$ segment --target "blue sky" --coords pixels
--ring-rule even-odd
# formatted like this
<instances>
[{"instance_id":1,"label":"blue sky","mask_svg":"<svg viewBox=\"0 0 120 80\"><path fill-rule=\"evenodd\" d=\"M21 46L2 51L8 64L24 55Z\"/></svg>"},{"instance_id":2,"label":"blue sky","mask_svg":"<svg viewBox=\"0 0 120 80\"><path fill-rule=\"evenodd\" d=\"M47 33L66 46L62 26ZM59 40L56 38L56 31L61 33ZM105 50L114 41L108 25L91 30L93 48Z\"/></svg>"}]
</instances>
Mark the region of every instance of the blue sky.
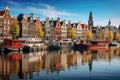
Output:
<instances>
[{"instance_id":1,"label":"blue sky","mask_svg":"<svg viewBox=\"0 0 120 80\"><path fill-rule=\"evenodd\" d=\"M93 15L94 25L102 25L104 26L108 24L108 20L110 19L112 23L112 25L118 26L120 23L120 0L0 0L0 10L6 9L4 8L7 6L11 7L10 8L10 11L12 16L18 16L18 14L23 13L29 16L30 13L32 13L34 14L34 18L39 17L40 17L41 20L45 20L46 17L53 18L56 20L59 16L61 20L71 20L71 22L79 22L87 24L88 22L89 12L92 11Z\"/></svg>"}]
</instances>

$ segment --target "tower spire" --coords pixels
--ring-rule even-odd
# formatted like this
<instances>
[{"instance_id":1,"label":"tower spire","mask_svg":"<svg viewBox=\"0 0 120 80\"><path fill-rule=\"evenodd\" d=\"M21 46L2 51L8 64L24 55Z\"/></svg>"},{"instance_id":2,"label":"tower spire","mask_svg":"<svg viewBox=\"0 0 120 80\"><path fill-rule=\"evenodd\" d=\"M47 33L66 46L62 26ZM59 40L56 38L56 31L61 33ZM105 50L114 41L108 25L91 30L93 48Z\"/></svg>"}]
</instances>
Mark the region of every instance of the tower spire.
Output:
<instances>
[{"instance_id":1,"label":"tower spire","mask_svg":"<svg viewBox=\"0 0 120 80\"><path fill-rule=\"evenodd\" d=\"M92 22L93 19L92 15L92 11L90 11L89 20L91 20Z\"/></svg>"},{"instance_id":2,"label":"tower spire","mask_svg":"<svg viewBox=\"0 0 120 80\"><path fill-rule=\"evenodd\" d=\"M108 24L111 25L111 23L110 18Z\"/></svg>"},{"instance_id":3,"label":"tower spire","mask_svg":"<svg viewBox=\"0 0 120 80\"><path fill-rule=\"evenodd\" d=\"M93 25L93 22L92 11L90 11L88 22L88 28L91 29L92 29Z\"/></svg>"}]
</instances>

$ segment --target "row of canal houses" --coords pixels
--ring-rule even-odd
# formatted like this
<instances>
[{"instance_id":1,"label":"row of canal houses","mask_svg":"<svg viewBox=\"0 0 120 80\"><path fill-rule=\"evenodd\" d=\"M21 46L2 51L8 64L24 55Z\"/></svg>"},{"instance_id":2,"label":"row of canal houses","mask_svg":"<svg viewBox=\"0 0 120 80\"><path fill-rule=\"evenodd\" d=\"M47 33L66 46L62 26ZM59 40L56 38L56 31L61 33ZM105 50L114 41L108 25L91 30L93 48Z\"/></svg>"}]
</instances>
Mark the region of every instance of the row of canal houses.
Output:
<instances>
[{"instance_id":1,"label":"row of canal houses","mask_svg":"<svg viewBox=\"0 0 120 80\"><path fill-rule=\"evenodd\" d=\"M42 27L43 33L44 31L44 35L43 39L48 41L57 40L64 40L68 39L68 35L69 31L73 28L74 29L77 36L76 39L81 39L79 38L86 36L82 33L86 31L83 31L87 29L87 25L83 24L79 23L81 22L75 23L71 23L69 20L67 24L66 20L60 21L60 18L57 18L57 20L55 20L47 18L46 19L45 21L40 21L40 19L38 16L35 20L34 18L32 12L28 18L25 14L19 14L16 18L18 19L19 27L20 25L20 30L19 37L28 38L28 37L31 38L39 37L36 34L36 30L40 27ZM10 29L10 25L11 25L13 19L10 14L10 8L8 7L6 7L6 9L2 11L0 11L0 38L12 38L12 37L9 33Z\"/></svg>"},{"instance_id":2,"label":"row of canal houses","mask_svg":"<svg viewBox=\"0 0 120 80\"><path fill-rule=\"evenodd\" d=\"M69 31L73 28L74 29L77 36L76 39L80 39L81 37L85 37L85 32L87 29L87 25L83 24L79 23L81 22L75 23L71 23L69 20L67 25L66 23L66 20L60 21L60 18L57 18L57 20L55 20L47 18L46 19L45 21L40 21L40 19L38 16L34 21L33 14L30 14L30 17L28 17L24 14L20 14L18 17L18 21L20 26L20 37L38 37L35 32L39 27L42 27L42 29L44 33L44 37L43 39L48 41L57 40L67 40L69 38L68 35Z\"/></svg>"},{"instance_id":3,"label":"row of canal houses","mask_svg":"<svg viewBox=\"0 0 120 80\"><path fill-rule=\"evenodd\" d=\"M38 37L36 33L36 29L37 31L41 26L42 28L42 29L44 33L43 40L49 41L58 40L63 40L70 39L68 35L69 31L72 29L74 29L75 32L77 37L75 38L79 40L80 39L85 40L86 38L86 33L87 29L92 29L94 37L97 38L99 34L101 28L103 29L105 33L104 33L107 37L106 33L107 35L106 31L107 32L110 27L111 29L111 21L109 21L108 26L102 27L94 27L93 25L93 21L92 12L90 12L88 23L88 25L84 24L80 23L82 22L75 23L71 23L71 21L68 21L68 22L65 20L61 21L60 18L58 18L55 20L47 18L46 19L45 21L41 21L40 18L41 17L38 17L35 19L33 14L31 13L29 17L24 14L20 14L16 17L18 20L18 22L20 26L20 30L19 37L28 38L33 38ZM6 7L6 9L1 11L0 9L0 40L3 40L5 38L12 38L12 37L9 32L10 30L10 26L12 22L13 19L10 14L10 8L8 7ZM118 28L120 32L120 25ZM117 28L116 29L117 31Z\"/></svg>"}]
</instances>

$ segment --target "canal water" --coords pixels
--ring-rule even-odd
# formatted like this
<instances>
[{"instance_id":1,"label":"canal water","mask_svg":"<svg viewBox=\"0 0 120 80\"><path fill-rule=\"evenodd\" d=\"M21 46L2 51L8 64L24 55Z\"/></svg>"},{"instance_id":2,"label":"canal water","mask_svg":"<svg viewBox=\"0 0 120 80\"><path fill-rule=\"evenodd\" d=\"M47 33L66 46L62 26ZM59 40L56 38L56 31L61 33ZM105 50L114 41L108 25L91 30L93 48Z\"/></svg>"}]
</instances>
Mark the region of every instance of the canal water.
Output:
<instances>
[{"instance_id":1,"label":"canal water","mask_svg":"<svg viewBox=\"0 0 120 80\"><path fill-rule=\"evenodd\" d=\"M0 80L120 80L120 48L109 48L109 49L93 51L92 50L86 51L76 51L64 49L65 50L55 51L44 51L38 52L24 53L12 52L7 54L1 53L0 56Z\"/></svg>"}]
</instances>

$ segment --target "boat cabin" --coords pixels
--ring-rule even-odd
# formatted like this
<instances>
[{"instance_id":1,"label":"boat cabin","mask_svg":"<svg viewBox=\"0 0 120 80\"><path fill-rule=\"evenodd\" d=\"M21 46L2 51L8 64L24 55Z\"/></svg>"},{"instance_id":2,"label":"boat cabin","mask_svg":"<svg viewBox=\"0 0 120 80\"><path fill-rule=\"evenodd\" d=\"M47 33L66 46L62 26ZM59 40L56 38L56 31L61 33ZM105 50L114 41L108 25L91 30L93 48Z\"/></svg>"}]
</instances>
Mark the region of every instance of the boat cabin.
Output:
<instances>
[{"instance_id":1,"label":"boat cabin","mask_svg":"<svg viewBox=\"0 0 120 80\"><path fill-rule=\"evenodd\" d=\"M34 46L40 46L44 45L41 39L42 38L20 38L18 39L23 41L22 42L23 46L33 47Z\"/></svg>"},{"instance_id":2,"label":"boat cabin","mask_svg":"<svg viewBox=\"0 0 120 80\"><path fill-rule=\"evenodd\" d=\"M22 41L21 40L11 39L5 39L4 41L4 45L7 46L14 46L12 47L17 46L15 47L19 46L22 46Z\"/></svg>"}]
</instances>

